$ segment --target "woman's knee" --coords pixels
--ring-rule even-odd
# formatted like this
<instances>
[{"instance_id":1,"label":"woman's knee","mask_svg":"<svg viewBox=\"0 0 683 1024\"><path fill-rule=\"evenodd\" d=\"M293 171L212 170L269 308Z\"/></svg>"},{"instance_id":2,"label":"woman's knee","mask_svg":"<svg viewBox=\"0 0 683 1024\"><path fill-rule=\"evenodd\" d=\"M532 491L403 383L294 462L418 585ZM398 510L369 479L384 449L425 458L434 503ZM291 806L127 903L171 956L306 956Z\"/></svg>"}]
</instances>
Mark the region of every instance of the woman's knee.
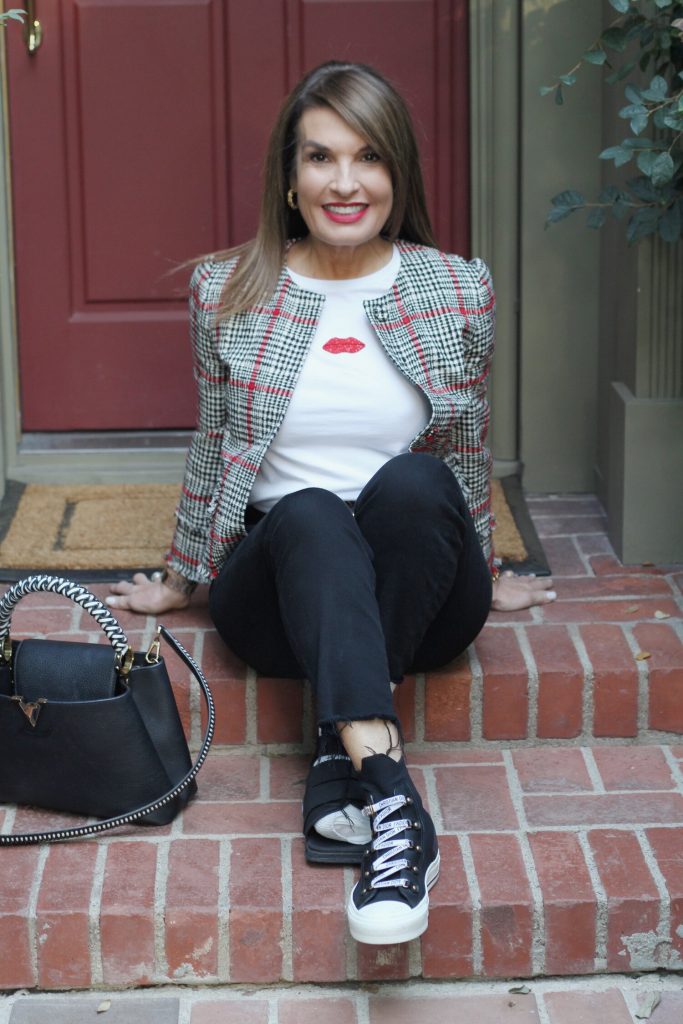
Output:
<instances>
[{"instance_id":1,"label":"woman's knee","mask_svg":"<svg viewBox=\"0 0 683 1024\"><path fill-rule=\"evenodd\" d=\"M464 501L461 489L455 476L444 462L434 456L421 453L404 453L395 457L385 464L372 480L368 489L368 497L381 495L384 500L396 503L403 507L424 508L434 507L435 502L441 497L446 497L450 504L461 506Z\"/></svg>"},{"instance_id":2,"label":"woman's knee","mask_svg":"<svg viewBox=\"0 0 683 1024\"><path fill-rule=\"evenodd\" d=\"M338 529L339 524L351 519L351 513L344 501L335 494L323 488L312 487L293 492L281 498L268 514L267 518L270 529L279 531L285 530L292 539L298 535L310 538L314 532Z\"/></svg>"}]
</instances>

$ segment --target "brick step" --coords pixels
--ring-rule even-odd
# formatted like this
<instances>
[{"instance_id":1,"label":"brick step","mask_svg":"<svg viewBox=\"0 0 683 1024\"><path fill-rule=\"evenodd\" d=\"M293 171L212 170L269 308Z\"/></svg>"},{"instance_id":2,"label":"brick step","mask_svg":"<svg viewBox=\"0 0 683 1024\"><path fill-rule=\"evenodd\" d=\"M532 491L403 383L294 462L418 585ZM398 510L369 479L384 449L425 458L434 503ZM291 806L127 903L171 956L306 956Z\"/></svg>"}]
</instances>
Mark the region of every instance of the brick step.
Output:
<instances>
[{"instance_id":1,"label":"brick step","mask_svg":"<svg viewBox=\"0 0 683 1024\"><path fill-rule=\"evenodd\" d=\"M482 633L468 652L441 671L407 678L395 694L397 707L407 739L422 743L494 743L563 740L576 745L611 739L655 742L683 732L683 575L643 573L627 576L559 579L556 584L564 598L553 605L510 615L492 613ZM309 686L300 681L259 677L227 651L215 632L201 598L190 611L164 616L164 621L201 664L213 688L218 714L215 742L219 745L272 745L284 749L308 749L312 745L314 714ZM88 614L51 595L35 595L22 601L13 618L14 636L48 633L57 639L105 640ZM196 740L201 725L187 670L172 658L169 663L182 713ZM123 613L118 616L135 648L147 646L156 626L155 620ZM620 591L621 596L585 598L589 585ZM103 597L107 587L92 587Z\"/></svg>"},{"instance_id":2,"label":"brick step","mask_svg":"<svg viewBox=\"0 0 683 1024\"><path fill-rule=\"evenodd\" d=\"M0 988L57 989L217 983L341 982L347 980L534 977L683 968L683 746L632 745L589 748L547 747L507 750L409 750L409 763L441 835L442 875L432 894L429 929L421 939L401 946L371 947L355 944L345 929L343 905L354 878L354 868L306 866L300 832L300 802L308 759L301 755L262 756L249 750L213 751L202 773L199 798L168 828L129 831L96 841L51 847L3 849L0 877ZM0 812L3 832L60 825L64 818L26 809Z\"/></svg>"}]
</instances>

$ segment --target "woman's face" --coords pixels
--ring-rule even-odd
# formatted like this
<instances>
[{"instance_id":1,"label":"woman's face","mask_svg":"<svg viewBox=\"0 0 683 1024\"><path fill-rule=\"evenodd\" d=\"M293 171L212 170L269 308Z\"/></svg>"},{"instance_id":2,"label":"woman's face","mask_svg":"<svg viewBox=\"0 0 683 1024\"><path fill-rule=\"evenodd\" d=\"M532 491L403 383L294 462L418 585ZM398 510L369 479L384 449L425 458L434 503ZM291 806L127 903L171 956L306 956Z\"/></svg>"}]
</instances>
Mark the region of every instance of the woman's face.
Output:
<instances>
[{"instance_id":1,"label":"woman's face","mask_svg":"<svg viewBox=\"0 0 683 1024\"><path fill-rule=\"evenodd\" d=\"M324 106L306 110L299 122L295 172L290 186L298 193L297 200L300 212L313 239L326 245L336 247L361 246L377 238L390 216L393 200L392 182L388 169L366 140L333 111Z\"/></svg>"}]
</instances>

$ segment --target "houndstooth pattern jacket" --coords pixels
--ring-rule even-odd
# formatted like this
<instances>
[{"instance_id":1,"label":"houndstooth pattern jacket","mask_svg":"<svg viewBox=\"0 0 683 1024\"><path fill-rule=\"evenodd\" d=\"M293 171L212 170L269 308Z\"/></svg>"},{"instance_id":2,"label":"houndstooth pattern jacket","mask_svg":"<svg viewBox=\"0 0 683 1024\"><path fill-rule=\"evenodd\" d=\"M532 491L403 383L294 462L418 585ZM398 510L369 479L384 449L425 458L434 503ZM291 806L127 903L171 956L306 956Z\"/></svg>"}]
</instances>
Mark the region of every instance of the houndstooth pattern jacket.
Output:
<instances>
[{"instance_id":1,"label":"houndstooth pattern jacket","mask_svg":"<svg viewBox=\"0 0 683 1024\"><path fill-rule=\"evenodd\" d=\"M236 262L205 262L196 268L191 280L190 319L198 402L198 423L189 448L173 543L166 560L172 568L190 580L204 582L213 579L245 533L244 516L251 489L263 457L281 425L321 313L325 296L297 287L284 267L270 301L214 323L222 289ZM432 407L431 421L412 441L410 451L429 453L443 460L456 476L466 497L484 553L491 564L490 455L485 445L489 419L486 386L493 349L495 301L489 272L482 260L466 260L412 243L398 242L401 266L390 292L365 303L366 313L386 351L403 374L423 391Z\"/></svg>"}]
</instances>

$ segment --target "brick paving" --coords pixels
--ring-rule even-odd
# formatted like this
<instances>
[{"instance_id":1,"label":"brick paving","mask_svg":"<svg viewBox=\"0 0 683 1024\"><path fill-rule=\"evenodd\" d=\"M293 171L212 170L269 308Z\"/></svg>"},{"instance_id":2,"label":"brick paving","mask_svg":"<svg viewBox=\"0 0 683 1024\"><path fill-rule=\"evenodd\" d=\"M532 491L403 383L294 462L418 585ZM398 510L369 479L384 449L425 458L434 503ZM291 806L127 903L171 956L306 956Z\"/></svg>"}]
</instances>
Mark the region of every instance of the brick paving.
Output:
<instances>
[{"instance_id":1,"label":"brick paving","mask_svg":"<svg viewBox=\"0 0 683 1024\"><path fill-rule=\"evenodd\" d=\"M232 987L201 991L195 988L60 995L20 993L0 998L0 1024L84 1024L91 1020L105 1020L113 1024L314 1024L325 1019L341 1024L442 1024L446 1021L473 1021L477 1024L600 1024L635 1024L643 1019L655 1024L679 1024L683 1017L683 990L680 979L672 975L634 979L617 975L565 982L555 979L524 984L508 982L480 984L411 982L400 984L335 987L303 986L263 989Z\"/></svg>"},{"instance_id":2,"label":"brick paving","mask_svg":"<svg viewBox=\"0 0 683 1024\"><path fill-rule=\"evenodd\" d=\"M414 774L441 835L442 877L432 893L430 927L422 939L401 947L364 947L346 934L342 905L355 877L352 868L306 866L300 834L300 803L314 723L310 689L300 682L258 678L219 644L199 596L192 610L163 618L201 662L215 692L218 715L216 743L200 778L200 797L168 828L128 830L92 843L3 850L0 877L0 990L111 989L133 986L326 984L322 999L340 999L337 1017L360 1023L404 1020L372 997L348 996L330 985L407 979L524 978L683 969L683 573L679 567L622 567L609 547L599 507L591 497L531 499L530 505L556 576L557 603L508 616L494 613L469 654L442 671L407 680L396 694ZM96 627L85 613L48 594L23 600L13 618L16 637L49 630L54 637L96 639ZM514 1018L564 1024L569 996L540 994L510 1008L504 990L477 1012L477 1022ZM201 739L201 710L187 671L171 656L169 663L184 723L194 745ZM232 1021L290 1020L287 999L235 1002L228 991ZM60 825L65 817L22 808L0 809L0 828L6 832ZM156 622L123 613L121 619L135 648L148 644ZM605 1024L618 1024L633 1008L617 993L603 995ZM218 1002L194 1005L181 1024L206 1024L219 1018ZM433 995L433 1020L443 1009L442 996Z\"/></svg>"}]
</instances>

